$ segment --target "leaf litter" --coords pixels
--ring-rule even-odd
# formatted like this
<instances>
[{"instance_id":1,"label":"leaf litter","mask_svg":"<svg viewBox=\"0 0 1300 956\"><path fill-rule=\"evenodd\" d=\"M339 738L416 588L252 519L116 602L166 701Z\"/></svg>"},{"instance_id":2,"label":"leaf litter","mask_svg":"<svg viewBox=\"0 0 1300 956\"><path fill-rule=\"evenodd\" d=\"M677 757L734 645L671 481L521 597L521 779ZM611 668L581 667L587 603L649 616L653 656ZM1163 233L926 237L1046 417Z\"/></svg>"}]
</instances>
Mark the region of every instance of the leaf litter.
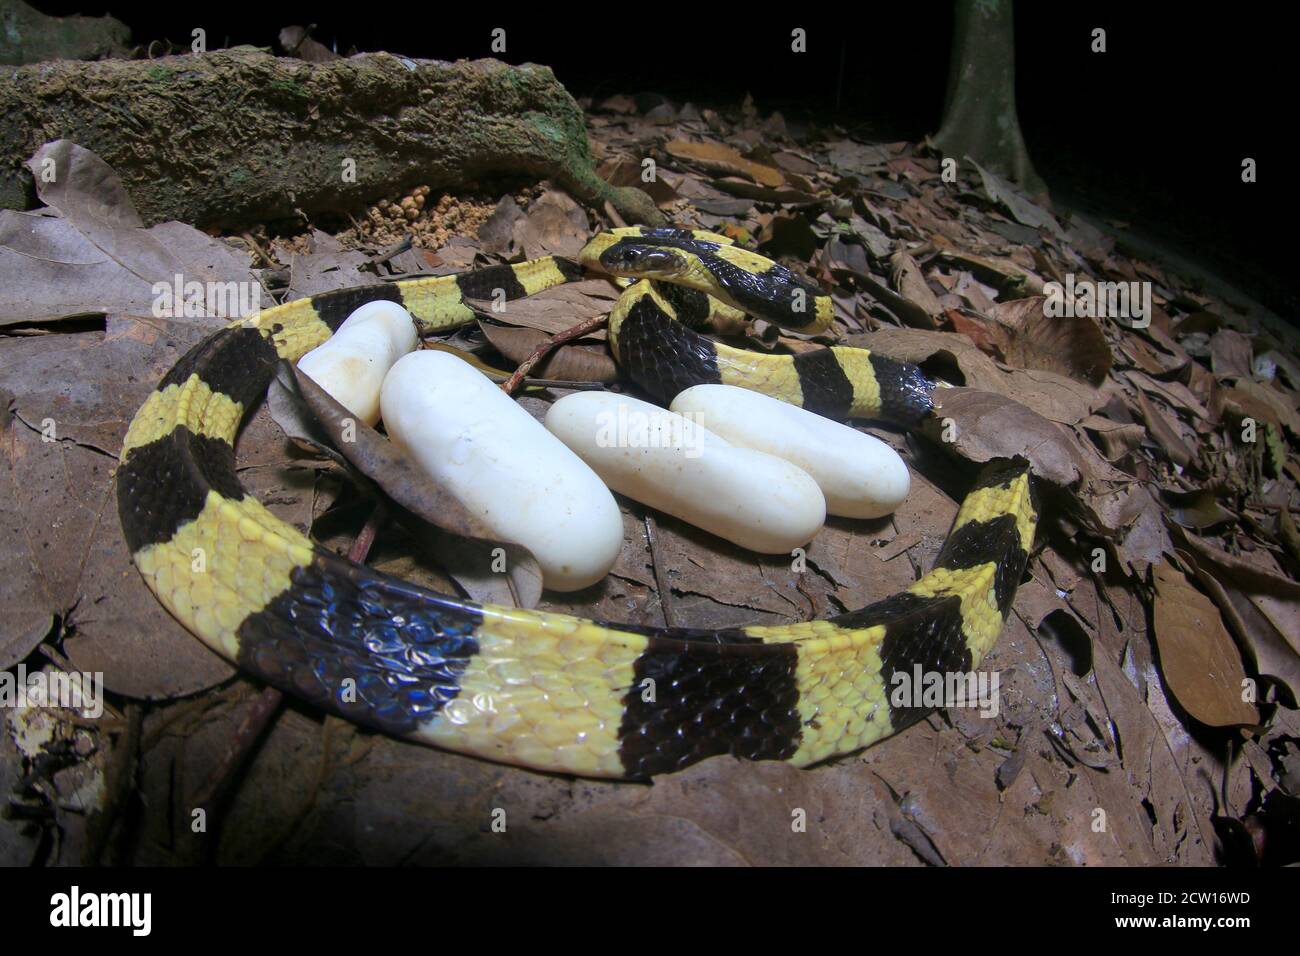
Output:
<instances>
[{"instance_id":1,"label":"leaf litter","mask_svg":"<svg viewBox=\"0 0 1300 956\"><path fill-rule=\"evenodd\" d=\"M1203 293L1200 280L1119 253L1111 236L1084 219L1058 214L969 162L951 185L924 144L868 143L745 105L733 111L618 96L588 107L593 149L610 181L644 188L675 224L728 232L821 283L836 297L836 339L922 365L954 387L939 393L951 440L932 442L864 424L913 466L913 493L893 517L859 522L832 519L806 551L806 570L742 551L623 499L625 548L608 579L576 595L541 595L540 607L636 624L710 626L809 619L855 608L907 586L932 563L976 462L1004 454L1026 454L1045 487L1041 541L987 669L1001 679L996 716L954 707L867 751L809 770L715 758L648 786L549 777L402 743L296 707L279 715L241 779L214 848L195 844L180 808L210 772L259 690L195 642L165 614L132 570L117 524L111 476L127 421L161 374L218 320L154 317L152 285L174 274L258 283L264 304L335 288L551 254L572 256L593 230L620 222L551 188L507 196L469 227L426 209L417 236L447 236L441 248L385 249L355 229L344 242L314 227L297 237L209 236L176 222L143 229L111 169L73 143L50 143L37 152L72 171L29 213L0 212L0 390L9 413L4 442L3 665L48 658L104 673L115 707L138 709L139 825L115 857L143 863L222 862L468 862L961 865L1214 863L1273 818L1300 778L1300 600L1296 440L1300 437L1300 356L1259 307ZM371 508L341 464L304 447L260 408L240 437L240 479L279 515L345 551ZM618 288L590 279L494 310L440 343L492 369L510 369L547 338L612 307ZM1046 282L1150 282L1150 325L1121 318L1047 315ZM443 587L458 587L426 545L391 523L382 527L371 562ZM610 367L599 332L564 346L534 376L608 383ZM2 823L5 858L38 848L33 829ZM564 390L525 383L523 403L536 415ZM83 837L58 845L57 859L73 862L95 845ZM799 337L750 338L748 347L803 349ZM498 806L511 816L507 834L490 834L484 823ZM656 180L643 182L644 158L655 160ZM104 725L103 740L123 740L121 727ZM0 768L20 758L0 745Z\"/></svg>"}]
</instances>

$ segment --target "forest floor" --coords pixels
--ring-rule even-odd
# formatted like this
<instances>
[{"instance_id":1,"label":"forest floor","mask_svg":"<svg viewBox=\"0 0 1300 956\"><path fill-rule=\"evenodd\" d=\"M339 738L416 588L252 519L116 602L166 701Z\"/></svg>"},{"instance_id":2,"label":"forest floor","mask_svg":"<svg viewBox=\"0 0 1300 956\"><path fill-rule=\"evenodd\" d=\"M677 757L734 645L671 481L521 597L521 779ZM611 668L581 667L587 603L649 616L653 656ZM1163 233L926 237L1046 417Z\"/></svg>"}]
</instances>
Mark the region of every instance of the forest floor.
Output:
<instances>
[{"instance_id":1,"label":"forest floor","mask_svg":"<svg viewBox=\"0 0 1300 956\"><path fill-rule=\"evenodd\" d=\"M611 209L586 209L548 185L440 197L420 189L338 222L213 237L179 222L143 228L112 175L61 184L35 212L0 212L0 393L9 409L1 451L0 666L102 672L110 695L102 717L34 705L4 710L0 727L0 863L541 863L1013 865L1295 863L1300 784L1300 538L1293 516L1300 507L1300 356L1296 340L1255 304L1194 273L1119 252L1114 238L1081 217L1058 215L968 162L949 175L922 143L858 143L836 128L795 124L746 104L717 112L653 98L618 97L585 106L602 176L647 190L674 224L723 232L832 289L838 315L833 335L814 341L756 325L741 341L747 349L801 351L833 340L920 364L956 387L941 396L952 439L941 447L888 428L860 426L898 449L913 469L913 493L893 517L870 521L831 519L807 549L807 570L746 552L623 498L625 550L605 581L575 595L544 594L540 607L616 621L715 627L808 620L859 607L910 585L934 560L977 462L1014 453L1028 456L1048 491L1039 542L1003 636L982 668L1000 676L997 714L952 708L868 750L808 770L717 757L648 785L579 780L502 766L393 740L291 704L276 712L248 764L224 781L231 794L222 812L197 834L193 807L262 694L170 619L133 570L117 522L112 475L128 420L163 373L218 321L201 316L157 318L151 284L175 273L257 283L261 306L337 288L577 251L594 231L619 222ZM274 512L340 552L351 548L371 509L341 468L286 438L266 405L255 411L239 442L240 480ZM506 373L542 339L609 310L619 290L594 278L543 293L447 338L446 344ZM373 566L449 592L457 584L396 525L384 524L368 557ZM614 371L599 330L564 348L534 373L554 379L608 379ZM1133 284L1129 315L1089 314L1084 286L1093 281ZM1053 282L1074 291L1075 316L1050 316ZM563 391L526 387L520 400L536 414Z\"/></svg>"}]
</instances>

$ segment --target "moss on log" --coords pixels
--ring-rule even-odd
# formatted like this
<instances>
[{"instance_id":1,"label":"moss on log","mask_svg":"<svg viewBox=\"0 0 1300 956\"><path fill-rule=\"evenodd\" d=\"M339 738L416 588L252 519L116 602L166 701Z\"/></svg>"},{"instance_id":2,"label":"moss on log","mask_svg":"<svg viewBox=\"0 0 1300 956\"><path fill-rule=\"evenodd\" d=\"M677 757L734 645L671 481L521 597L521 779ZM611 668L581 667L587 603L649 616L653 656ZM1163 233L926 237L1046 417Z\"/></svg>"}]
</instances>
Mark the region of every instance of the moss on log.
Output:
<instances>
[{"instance_id":1,"label":"moss on log","mask_svg":"<svg viewBox=\"0 0 1300 956\"><path fill-rule=\"evenodd\" d=\"M317 64L276 56L247 47L199 55L175 56L146 61L52 62L14 69L0 96L0 207L28 208L35 202L30 173L22 165L42 143L64 137L94 151L116 169L146 222L176 219L202 226L233 227L249 223L356 210L390 192L419 184L451 189L498 175L552 179L580 200L597 206L609 201L628 221L658 223L663 218L646 193L608 185L595 174L581 110L548 67L529 64L516 67L493 60L443 62L372 53Z\"/></svg>"},{"instance_id":2,"label":"moss on log","mask_svg":"<svg viewBox=\"0 0 1300 956\"><path fill-rule=\"evenodd\" d=\"M57 59L92 59L127 55L130 30L126 25L110 16L98 17L75 16L59 17L47 16L21 0L0 0L0 64L25 64Z\"/></svg>"}]
</instances>

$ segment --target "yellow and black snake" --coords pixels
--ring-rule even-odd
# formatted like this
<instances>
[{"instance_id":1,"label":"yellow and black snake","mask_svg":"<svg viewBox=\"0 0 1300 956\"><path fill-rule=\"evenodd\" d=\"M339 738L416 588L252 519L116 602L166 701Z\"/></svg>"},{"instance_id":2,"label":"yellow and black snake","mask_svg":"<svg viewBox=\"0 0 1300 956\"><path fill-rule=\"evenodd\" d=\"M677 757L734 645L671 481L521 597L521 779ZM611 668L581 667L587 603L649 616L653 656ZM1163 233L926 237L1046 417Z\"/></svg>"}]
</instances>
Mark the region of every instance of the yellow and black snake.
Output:
<instances>
[{"instance_id":1,"label":"yellow and black snake","mask_svg":"<svg viewBox=\"0 0 1300 956\"><path fill-rule=\"evenodd\" d=\"M1038 518L1028 465L1020 460L990 463L969 490L934 568L904 592L831 620L716 630L635 626L463 601L360 566L318 546L245 493L236 477L234 441L246 413L262 398L279 360L294 361L326 339L356 307L385 298L406 306L425 333L472 320L468 299L519 298L581 277L584 265L639 280L625 291L610 318L610 346L628 377L665 400L687 386L717 381L750 387L834 417L877 417L912 427L930 413L933 383L919 369L856 349L833 347L791 356L759 355L715 343L689 326L743 312L806 331L825 331L832 318L829 297L782 267L710 233L633 227L597 235L575 263L553 257L448 276L329 292L274 307L215 332L188 352L165 376L128 427L117 475L120 520L135 563L160 602L207 646L267 683L329 711L386 732L459 752L542 770L597 777L638 778L674 771L714 754L787 761L803 766L862 748L901 729L930 711L890 697L895 674L969 672L994 645L1026 564Z\"/></svg>"}]
</instances>

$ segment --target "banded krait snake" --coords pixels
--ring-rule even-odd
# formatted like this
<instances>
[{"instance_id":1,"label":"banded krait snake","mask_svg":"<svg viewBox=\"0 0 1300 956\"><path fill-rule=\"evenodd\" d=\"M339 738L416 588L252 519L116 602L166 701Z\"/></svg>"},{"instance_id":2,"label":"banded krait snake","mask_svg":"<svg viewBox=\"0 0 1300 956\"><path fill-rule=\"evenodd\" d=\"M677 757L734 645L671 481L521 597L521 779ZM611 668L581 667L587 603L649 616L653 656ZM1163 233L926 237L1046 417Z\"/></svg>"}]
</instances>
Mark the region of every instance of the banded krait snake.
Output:
<instances>
[{"instance_id":1,"label":"banded krait snake","mask_svg":"<svg viewBox=\"0 0 1300 956\"><path fill-rule=\"evenodd\" d=\"M969 672L994 645L1026 564L1038 519L1027 463L1019 460L989 463L968 492L934 568L905 591L833 620L716 630L635 626L470 602L443 595L356 564L314 543L244 492L236 476L234 442L244 417L261 400L280 360L294 361L329 337L354 308L374 299L394 299L410 311L425 334L464 323L476 316L466 299L519 298L581 277L583 266L555 257L446 276L329 292L275 306L213 333L181 358L138 411L127 432L118 469L118 503L124 535L144 580L173 615L209 647L262 681L324 709L398 736L510 764L586 776L638 778L670 772L717 753L807 765L862 748L918 720L928 710L889 702L895 672ZM832 317L830 298L783 267L708 233L632 228L597 235L581 253L581 264L640 281L627 288L611 316L608 340L627 376L665 400L687 386L716 381L753 388L827 415L875 417L913 428L930 414L933 383L917 368L856 349L831 347L790 356L762 355L717 344L693 329L710 316L732 321L742 312L803 331L827 330ZM206 556L203 571L194 570L196 548Z\"/></svg>"}]
</instances>

